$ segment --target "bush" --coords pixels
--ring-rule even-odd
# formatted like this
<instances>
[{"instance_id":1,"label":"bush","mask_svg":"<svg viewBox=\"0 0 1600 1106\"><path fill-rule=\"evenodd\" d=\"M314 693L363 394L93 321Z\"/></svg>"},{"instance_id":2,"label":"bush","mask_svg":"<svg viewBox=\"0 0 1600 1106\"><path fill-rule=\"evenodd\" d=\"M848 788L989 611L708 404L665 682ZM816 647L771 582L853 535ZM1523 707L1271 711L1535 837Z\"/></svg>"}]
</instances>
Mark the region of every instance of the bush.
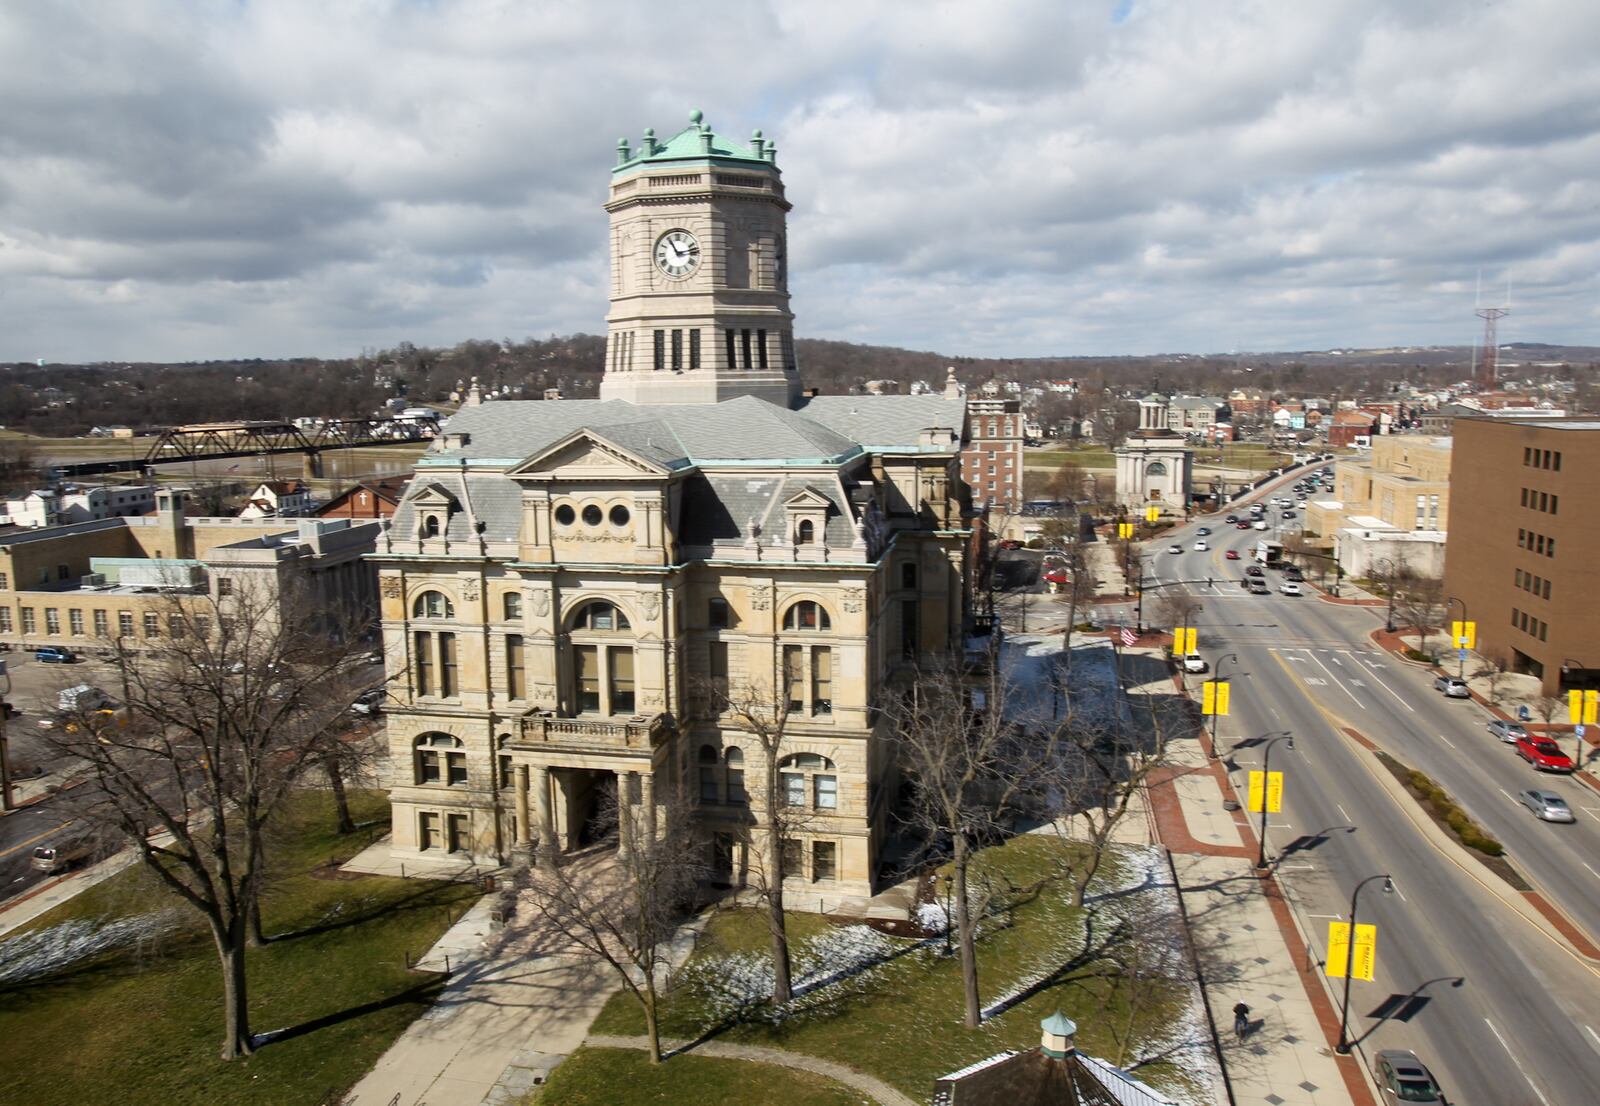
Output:
<instances>
[{"instance_id":1,"label":"bush","mask_svg":"<svg viewBox=\"0 0 1600 1106\"><path fill-rule=\"evenodd\" d=\"M1411 660L1430 664L1434 662L1434 657L1430 654L1421 651L1411 647L1406 647L1403 651L1403 655Z\"/></svg>"}]
</instances>

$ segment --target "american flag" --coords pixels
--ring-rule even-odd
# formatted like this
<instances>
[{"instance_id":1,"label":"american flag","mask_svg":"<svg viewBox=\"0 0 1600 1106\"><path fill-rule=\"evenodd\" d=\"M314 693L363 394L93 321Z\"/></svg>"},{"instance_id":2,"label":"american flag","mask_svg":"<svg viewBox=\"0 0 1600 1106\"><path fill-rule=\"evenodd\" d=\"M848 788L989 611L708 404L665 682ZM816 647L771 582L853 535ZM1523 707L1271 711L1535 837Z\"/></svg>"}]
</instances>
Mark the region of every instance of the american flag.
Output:
<instances>
[{"instance_id":1,"label":"american flag","mask_svg":"<svg viewBox=\"0 0 1600 1106\"><path fill-rule=\"evenodd\" d=\"M1120 637L1122 644L1126 647L1134 646L1137 642L1139 636L1134 629L1125 625L1120 628Z\"/></svg>"}]
</instances>

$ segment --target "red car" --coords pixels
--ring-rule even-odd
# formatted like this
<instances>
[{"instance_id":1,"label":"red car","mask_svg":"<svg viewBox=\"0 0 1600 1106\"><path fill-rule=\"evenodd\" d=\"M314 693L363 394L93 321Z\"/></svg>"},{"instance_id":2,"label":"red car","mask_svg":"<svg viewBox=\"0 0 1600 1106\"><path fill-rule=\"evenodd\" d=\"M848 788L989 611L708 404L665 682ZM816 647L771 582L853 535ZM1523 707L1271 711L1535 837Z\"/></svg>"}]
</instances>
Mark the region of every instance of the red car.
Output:
<instances>
[{"instance_id":1,"label":"red car","mask_svg":"<svg viewBox=\"0 0 1600 1106\"><path fill-rule=\"evenodd\" d=\"M1241 521L1236 524L1236 529L1243 530L1248 530L1251 528L1251 524L1246 521Z\"/></svg>"},{"instance_id":2,"label":"red car","mask_svg":"<svg viewBox=\"0 0 1600 1106\"><path fill-rule=\"evenodd\" d=\"M1058 584L1066 584L1069 580L1068 573L1062 570L1057 569L1044 573L1043 578L1047 583Z\"/></svg>"},{"instance_id":3,"label":"red car","mask_svg":"<svg viewBox=\"0 0 1600 1106\"><path fill-rule=\"evenodd\" d=\"M1012 539L1007 539L997 542L997 549L1002 550L1014 550L1019 549L1023 546L1020 541Z\"/></svg>"},{"instance_id":4,"label":"red car","mask_svg":"<svg viewBox=\"0 0 1600 1106\"><path fill-rule=\"evenodd\" d=\"M1225 559L1232 560L1236 560L1240 559L1239 551L1230 549L1225 554Z\"/></svg>"},{"instance_id":5,"label":"red car","mask_svg":"<svg viewBox=\"0 0 1600 1106\"><path fill-rule=\"evenodd\" d=\"M1551 738L1538 735L1531 735L1516 740L1516 750L1518 755L1538 769L1548 771L1569 773L1573 771L1573 764L1571 760Z\"/></svg>"}]
</instances>

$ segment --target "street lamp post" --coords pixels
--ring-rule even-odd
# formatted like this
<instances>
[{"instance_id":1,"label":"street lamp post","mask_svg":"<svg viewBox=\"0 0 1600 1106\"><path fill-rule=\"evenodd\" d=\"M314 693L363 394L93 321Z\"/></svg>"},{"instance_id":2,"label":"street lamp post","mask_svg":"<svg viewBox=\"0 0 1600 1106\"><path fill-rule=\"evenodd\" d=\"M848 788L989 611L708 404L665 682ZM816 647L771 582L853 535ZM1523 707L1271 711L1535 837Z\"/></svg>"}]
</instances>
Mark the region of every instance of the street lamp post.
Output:
<instances>
[{"instance_id":1,"label":"street lamp post","mask_svg":"<svg viewBox=\"0 0 1600 1106\"><path fill-rule=\"evenodd\" d=\"M1258 843L1258 857L1256 863L1257 871L1264 870L1268 867L1266 859L1266 843L1268 828L1269 809L1270 804L1267 799L1270 782L1270 755L1272 747L1279 741L1287 741L1287 748L1292 751L1294 747L1293 734L1284 734L1268 739L1263 750L1261 821Z\"/></svg>"},{"instance_id":2,"label":"street lamp post","mask_svg":"<svg viewBox=\"0 0 1600 1106\"><path fill-rule=\"evenodd\" d=\"M1458 655L1458 677L1464 680L1465 648L1461 642L1461 638L1457 638L1453 643L1456 647ZM1467 603L1456 597L1447 597L1447 609L1450 604L1460 604L1461 608L1463 632L1462 637L1465 637L1465 630L1468 617Z\"/></svg>"},{"instance_id":3,"label":"street lamp post","mask_svg":"<svg viewBox=\"0 0 1600 1106\"><path fill-rule=\"evenodd\" d=\"M1582 720L1583 716L1580 711L1580 721L1574 725L1575 747L1573 763L1574 772L1583 768L1584 737L1584 726ZM1573 669L1581 669L1586 667L1569 658L1565 658L1562 667L1564 673Z\"/></svg>"},{"instance_id":4,"label":"street lamp post","mask_svg":"<svg viewBox=\"0 0 1600 1106\"><path fill-rule=\"evenodd\" d=\"M1352 894L1343 993L1339 1042L1335 1051L1341 1055L1349 1055L1353 1046L1348 1034L1348 1019L1351 979L1353 972L1358 901L1361 890L1369 883L1382 879L1384 893L1392 893L1394 889L1392 877L1386 873L1367 877L1357 884Z\"/></svg>"},{"instance_id":5,"label":"street lamp post","mask_svg":"<svg viewBox=\"0 0 1600 1106\"><path fill-rule=\"evenodd\" d=\"M1210 756L1213 760L1218 756L1217 733L1217 722L1218 712L1213 708L1211 719L1210 744ZM1239 662L1236 653L1230 653L1218 659L1216 666L1213 670L1213 681L1219 683L1223 680L1219 669L1223 663L1231 660L1237 668Z\"/></svg>"}]
</instances>

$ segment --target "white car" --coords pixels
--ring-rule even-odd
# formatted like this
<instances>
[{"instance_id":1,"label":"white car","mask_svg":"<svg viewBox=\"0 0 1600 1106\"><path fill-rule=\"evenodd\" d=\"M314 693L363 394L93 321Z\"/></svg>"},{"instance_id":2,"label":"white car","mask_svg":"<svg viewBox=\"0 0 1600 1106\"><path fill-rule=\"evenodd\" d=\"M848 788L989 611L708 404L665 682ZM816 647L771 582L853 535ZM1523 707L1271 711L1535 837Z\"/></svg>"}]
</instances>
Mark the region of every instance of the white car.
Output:
<instances>
[{"instance_id":1,"label":"white car","mask_svg":"<svg viewBox=\"0 0 1600 1106\"><path fill-rule=\"evenodd\" d=\"M1169 547L1168 553L1174 555L1180 555L1183 551L1182 545L1173 545Z\"/></svg>"},{"instance_id":2,"label":"white car","mask_svg":"<svg viewBox=\"0 0 1600 1106\"><path fill-rule=\"evenodd\" d=\"M1258 531L1264 531L1270 529L1269 524L1264 520L1258 519L1254 524L1254 529Z\"/></svg>"},{"instance_id":3,"label":"white car","mask_svg":"<svg viewBox=\"0 0 1600 1106\"><path fill-rule=\"evenodd\" d=\"M1302 589L1300 583L1286 580L1280 584L1278 589L1281 594L1295 596L1302 595Z\"/></svg>"},{"instance_id":4,"label":"white car","mask_svg":"<svg viewBox=\"0 0 1600 1106\"><path fill-rule=\"evenodd\" d=\"M1205 552L1209 550L1209 546L1207 542L1203 540L1197 540L1192 547L1194 551Z\"/></svg>"},{"instance_id":5,"label":"white car","mask_svg":"<svg viewBox=\"0 0 1600 1106\"><path fill-rule=\"evenodd\" d=\"M1190 653L1183 656L1183 670L1188 673L1203 673L1207 671L1208 666L1202 655L1198 653Z\"/></svg>"}]
</instances>

